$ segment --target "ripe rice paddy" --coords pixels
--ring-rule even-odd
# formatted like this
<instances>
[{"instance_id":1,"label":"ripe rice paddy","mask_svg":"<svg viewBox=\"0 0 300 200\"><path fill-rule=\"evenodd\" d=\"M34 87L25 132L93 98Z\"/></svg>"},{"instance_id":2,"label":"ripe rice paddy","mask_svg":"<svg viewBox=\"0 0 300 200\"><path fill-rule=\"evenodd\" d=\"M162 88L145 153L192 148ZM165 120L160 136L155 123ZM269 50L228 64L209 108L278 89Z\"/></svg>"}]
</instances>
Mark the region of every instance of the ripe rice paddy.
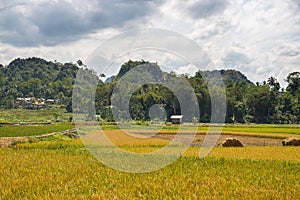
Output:
<instances>
[{"instance_id":1,"label":"ripe rice paddy","mask_svg":"<svg viewBox=\"0 0 300 200\"><path fill-rule=\"evenodd\" d=\"M300 147L266 146L249 146L241 148L225 148L219 147L213 148L207 157L203 158L198 157L200 147L191 147L176 161L163 169L149 173L135 174L126 173L109 168L94 158L85 148L80 139L71 139L63 137L50 137L40 141L36 140L30 142L18 143L11 148L0 148L0 199L300 199ZM110 130L105 131L110 140L118 147L130 152L142 153L154 151L169 143L169 139L159 138L134 138L123 133L119 130ZM255 134L264 137L270 133L279 138L290 136L297 136L299 128L293 131L284 126L282 132L255 132ZM170 135L170 129L161 131L161 135ZM244 130L240 135L252 133Z\"/></svg>"},{"instance_id":2,"label":"ripe rice paddy","mask_svg":"<svg viewBox=\"0 0 300 200\"><path fill-rule=\"evenodd\" d=\"M163 169L153 172L138 174L132 174L114 170L105 166L92 157L87 151L81 149L61 148L52 149L46 148L42 144L42 148L37 147L33 148L0 149L0 157L3 163L0 167L0 199L242 199L299 199L300 190L299 177L300 166L299 162L257 160L243 159L207 158L201 159L194 156L185 156Z\"/></svg>"}]
</instances>

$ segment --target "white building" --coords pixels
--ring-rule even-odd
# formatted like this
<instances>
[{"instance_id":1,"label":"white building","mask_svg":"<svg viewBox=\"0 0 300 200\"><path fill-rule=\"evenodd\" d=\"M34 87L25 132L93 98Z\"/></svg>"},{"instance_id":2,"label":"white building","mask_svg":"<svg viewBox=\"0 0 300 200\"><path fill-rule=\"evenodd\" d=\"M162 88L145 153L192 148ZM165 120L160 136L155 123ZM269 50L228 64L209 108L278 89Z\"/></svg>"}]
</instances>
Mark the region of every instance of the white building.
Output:
<instances>
[{"instance_id":1,"label":"white building","mask_svg":"<svg viewBox=\"0 0 300 200\"><path fill-rule=\"evenodd\" d=\"M182 121L183 115L173 115L169 118L171 119L173 124L182 124Z\"/></svg>"}]
</instances>

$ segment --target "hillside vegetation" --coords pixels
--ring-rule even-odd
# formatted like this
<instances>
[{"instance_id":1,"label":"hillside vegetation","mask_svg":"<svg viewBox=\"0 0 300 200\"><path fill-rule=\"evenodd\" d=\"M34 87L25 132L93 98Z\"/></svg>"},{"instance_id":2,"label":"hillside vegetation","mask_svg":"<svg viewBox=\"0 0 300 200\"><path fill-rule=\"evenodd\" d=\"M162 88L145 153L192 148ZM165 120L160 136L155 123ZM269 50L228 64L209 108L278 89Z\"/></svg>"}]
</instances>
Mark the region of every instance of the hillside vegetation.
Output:
<instances>
[{"instance_id":1,"label":"hillside vegetation","mask_svg":"<svg viewBox=\"0 0 300 200\"><path fill-rule=\"evenodd\" d=\"M300 119L300 72L292 72L286 79L288 86L282 89L275 77L269 77L262 83L253 84L248 78L239 71L231 70L221 70L219 71L199 71L194 76L178 75L173 72L162 72L163 76L159 78L174 77L183 77L187 79L195 92L200 108L200 116L195 116L195 121L205 122L209 122L211 114L211 101L207 85L206 80L215 84L215 90L218 91L219 81L215 73L220 73L223 79L227 95L227 105L226 122L235 123L299 123ZM0 108L4 109L19 108L24 108L37 109L41 107L28 106L28 102L17 102L17 99L30 97L30 104L39 101L52 100L62 108L66 108L68 112L72 112L72 87L79 69L85 70L99 80L96 92L96 111L104 121L114 121L111 111L111 96L115 85L122 76L132 69L142 64L152 64L157 72L161 71L158 64L145 61L128 61L121 66L120 71L116 76L108 78L107 82L104 84L92 70L82 69L85 68L82 62L77 62L76 64L68 63L63 64L58 62L47 61L40 58L33 58L21 59L17 58L6 66L0 65ZM172 114L181 114L181 109L178 100L171 91L167 88L157 84L146 84L135 89L130 99L130 111L131 117L135 120L150 120L149 113L149 108L155 104L159 104L167 111L167 121ZM185 87L177 89L184 91ZM143 79L146 77L139 77Z\"/></svg>"}]
</instances>

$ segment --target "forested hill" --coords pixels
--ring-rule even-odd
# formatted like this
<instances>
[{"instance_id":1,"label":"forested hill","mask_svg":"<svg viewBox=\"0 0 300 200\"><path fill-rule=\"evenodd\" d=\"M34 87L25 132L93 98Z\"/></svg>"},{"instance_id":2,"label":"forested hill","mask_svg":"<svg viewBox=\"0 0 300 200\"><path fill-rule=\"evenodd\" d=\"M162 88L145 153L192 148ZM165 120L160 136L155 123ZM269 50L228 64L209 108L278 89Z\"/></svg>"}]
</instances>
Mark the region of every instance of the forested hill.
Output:
<instances>
[{"instance_id":1,"label":"forested hill","mask_svg":"<svg viewBox=\"0 0 300 200\"><path fill-rule=\"evenodd\" d=\"M266 81L254 84L244 75L240 72L235 70L221 70L219 71L198 71L195 76L189 77L185 76L193 88L199 103L200 114L199 121L204 122L209 122L211 113L210 108L211 103L206 81L202 77L206 77L208 81L215 83L220 83L217 72L221 74L226 89L227 99L227 105L226 122L232 122L273 123L300 123L300 72L294 72L290 73L286 80L289 85L285 88L281 88L279 83L275 77L266 77ZM167 113L168 118L173 114L181 114L180 106L177 100L168 89L155 85L150 84L140 88L132 95L131 99L132 103L130 109L131 117L138 120L149 120L148 111L153 104L158 104L163 105ZM111 114L108 109L110 102L110 98L105 98L111 95L112 87L115 81L131 69L139 65L150 63L143 61L128 61L121 66L120 72L117 76L113 78L111 83L101 85L97 93L96 105L102 118L107 119L111 119ZM166 76L182 76L171 72ZM155 63L151 63L154 67L158 65Z\"/></svg>"},{"instance_id":2,"label":"forested hill","mask_svg":"<svg viewBox=\"0 0 300 200\"><path fill-rule=\"evenodd\" d=\"M253 84L249 81L245 75L238 71L232 70L219 70L221 71L209 71L197 72L194 76L189 77L172 72L168 73L164 72L164 76L185 76L193 88L199 102L201 115L198 119L202 122L208 122L210 118L210 97L203 76L207 77L212 82L218 82L217 73L218 72L222 75L227 94L227 109L226 122L233 122L277 123L300 123L300 72L292 72L286 79L288 86L282 89L275 77L266 77L266 82ZM71 102L73 85L76 77L76 73L83 64L79 59L76 64L47 61L40 58L29 58L25 59L16 59L6 66L0 65L0 108L6 108L27 107L18 103L17 100L31 96L32 102L42 99L51 99L61 106L66 106L68 112L72 110ZM160 104L164 106L168 117L173 114L180 114L180 106L174 96L168 89L154 85L149 84L136 90L132 96L131 108L130 112L132 117L137 120L149 120L148 111L153 104ZM132 68L142 64L149 64L149 61L128 61L122 65L118 74L105 84L97 77L99 81L96 93L96 111L104 120L112 120L110 109L110 100L114 86L116 81ZM151 63L154 67L148 70L160 73L161 71L157 63ZM88 70L93 76L97 76L94 72Z\"/></svg>"},{"instance_id":3,"label":"forested hill","mask_svg":"<svg viewBox=\"0 0 300 200\"><path fill-rule=\"evenodd\" d=\"M62 105L70 105L72 94L72 86L77 72L79 68L74 64L68 63L51 62L40 58L33 58L21 59L19 58L14 60L6 66L0 66L0 108L13 108L17 106L16 102L17 98L32 98L32 102L33 102L39 99L52 99Z\"/></svg>"},{"instance_id":4,"label":"forested hill","mask_svg":"<svg viewBox=\"0 0 300 200\"><path fill-rule=\"evenodd\" d=\"M218 75L221 75L223 80L222 80L225 84L234 83L241 83L243 82L247 84L253 85L253 83L243 74L239 71L238 71L230 69L228 70L222 70L204 71L200 71L196 72L194 76L196 77L200 77L204 76L210 81L215 83L221 81L219 80L218 79ZM106 82L109 83L113 81L114 79L117 80L133 68L139 66L137 65L149 64L150 62L142 60L143 61L133 61L129 60L129 61L123 64L120 69L118 75L107 78ZM151 65L155 68L159 68L159 66L155 63L151 63Z\"/></svg>"},{"instance_id":5,"label":"forested hill","mask_svg":"<svg viewBox=\"0 0 300 200\"><path fill-rule=\"evenodd\" d=\"M203 71L201 72L202 76L206 76L211 82L217 82L220 80L217 80L218 74L220 74L222 76L224 84L235 83L239 83L243 82L247 84L253 85L253 83L243 74L239 71L238 71L230 69L228 70L219 70L207 71ZM197 72L196 75L197 77Z\"/></svg>"},{"instance_id":6,"label":"forested hill","mask_svg":"<svg viewBox=\"0 0 300 200\"><path fill-rule=\"evenodd\" d=\"M0 63L0 84L1 90L7 94L7 92L14 96L22 97L24 96L29 97L59 99L63 101L64 97L70 97L73 83L79 68L77 64L47 61L43 59L32 57L34 58L21 59L19 58L14 60L5 67ZM241 82L252 84L247 78L247 77L240 72L235 70L222 70L218 71L203 71L200 76L199 72L194 76L199 77L204 74L211 80L214 81L216 73L220 73L223 77L224 82L228 83L232 82L236 83ZM111 78L110 82L114 79L118 79L135 66L148 63L147 61L128 61L121 66L119 73Z\"/></svg>"},{"instance_id":7,"label":"forested hill","mask_svg":"<svg viewBox=\"0 0 300 200\"><path fill-rule=\"evenodd\" d=\"M6 67L1 67L1 75L7 78L7 82L13 82L17 84L28 81L33 78L40 79L43 85L51 83L51 82L64 81L68 78L75 78L78 68L76 65L69 63L61 64L63 63L47 61L43 59L39 58L34 58L22 59L18 58L13 61Z\"/></svg>"}]
</instances>

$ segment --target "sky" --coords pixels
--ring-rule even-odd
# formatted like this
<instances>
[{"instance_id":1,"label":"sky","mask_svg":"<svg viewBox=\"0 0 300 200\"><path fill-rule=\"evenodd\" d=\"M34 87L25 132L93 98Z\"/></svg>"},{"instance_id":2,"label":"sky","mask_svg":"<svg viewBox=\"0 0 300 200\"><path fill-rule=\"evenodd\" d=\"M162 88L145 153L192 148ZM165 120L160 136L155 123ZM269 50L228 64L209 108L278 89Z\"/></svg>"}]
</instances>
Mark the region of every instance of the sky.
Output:
<instances>
[{"instance_id":1,"label":"sky","mask_svg":"<svg viewBox=\"0 0 300 200\"><path fill-rule=\"evenodd\" d=\"M241 71L253 82L261 82L272 76L276 77L282 86L286 85L284 80L289 73L300 70L300 0L189 0L185 1L177 0L112 0L108 1L100 0L53 0L49 1L43 0L0 0L0 63L6 65L15 58L40 57L53 61L57 60L61 62L75 62L79 59L85 60L101 43L126 31L139 28L157 28L175 31L196 42L208 56L213 63L216 69L233 69ZM175 69L176 73L187 73L192 75L196 68L187 63ZM167 65L162 58L158 64Z\"/></svg>"}]
</instances>

